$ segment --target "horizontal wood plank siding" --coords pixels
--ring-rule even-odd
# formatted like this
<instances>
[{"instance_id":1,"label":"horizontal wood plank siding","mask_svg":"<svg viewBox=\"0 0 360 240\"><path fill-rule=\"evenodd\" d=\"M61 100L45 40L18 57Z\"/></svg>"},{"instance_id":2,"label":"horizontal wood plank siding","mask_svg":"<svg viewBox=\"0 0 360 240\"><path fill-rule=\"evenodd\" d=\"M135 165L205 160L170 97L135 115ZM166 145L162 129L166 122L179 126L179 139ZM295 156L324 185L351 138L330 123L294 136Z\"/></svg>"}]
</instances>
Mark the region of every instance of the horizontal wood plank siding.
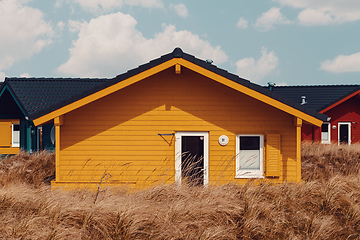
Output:
<instances>
[{"instance_id":1,"label":"horizontal wood plank siding","mask_svg":"<svg viewBox=\"0 0 360 240\"><path fill-rule=\"evenodd\" d=\"M237 134L270 134L281 134L281 148L282 160L280 166L280 177L271 181L279 182L289 179L296 179L295 130L292 116L254 99L193 72L183 67L181 73L176 75L173 69L166 70L71 112L64 116L64 123L61 127L61 144L59 168L59 182L95 182L100 180L104 173L110 173L112 177L108 181L118 181L125 184L130 183L138 188L142 188L155 183L174 183L175 161L175 136L159 134L173 134L178 131L184 131L209 132L209 178L210 184L219 184L231 182L246 183L246 179L235 179L235 143ZM222 135L227 135L229 139L229 144L225 146L220 146L217 139Z\"/></svg>"},{"instance_id":2,"label":"horizontal wood plank siding","mask_svg":"<svg viewBox=\"0 0 360 240\"><path fill-rule=\"evenodd\" d=\"M20 152L20 148L18 147L12 147L12 124L16 123L20 123L20 120L18 119L0 119L0 154L16 154Z\"/></svg>"}]
</instances>

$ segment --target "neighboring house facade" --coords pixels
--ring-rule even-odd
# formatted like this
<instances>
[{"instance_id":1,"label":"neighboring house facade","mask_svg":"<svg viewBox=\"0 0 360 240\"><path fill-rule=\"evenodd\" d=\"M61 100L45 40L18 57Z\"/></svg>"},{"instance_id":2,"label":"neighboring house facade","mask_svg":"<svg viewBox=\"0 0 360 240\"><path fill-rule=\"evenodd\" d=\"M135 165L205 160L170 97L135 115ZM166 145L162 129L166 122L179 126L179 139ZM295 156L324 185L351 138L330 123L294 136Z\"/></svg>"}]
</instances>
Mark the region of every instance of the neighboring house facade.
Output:
<instances>
[{"instance_id":1,"label":"neighboring house facade","mask_svg":"<svg viewBox=\"0 0 360 240\"><path fill-rule=\"evenodd\" d=\"M55 125L56 178L52 183L52 187L65 187L69 188L82 187L95 188L103 180L104 184L128 186L132 188L141 188L158 183L189 182L197 185L234 183L245 183L250 179L261 179L277 182L290 181L301 182L301 130L303 123L320 127L327 117L313 110L287 100L269 90L238 77L207 62L185 53L177 47L173 52L159 58L98 85L88 91L68 97L62 101L30 114L30 118L37 127L50 122Z\"/></svg>"},{"instance_id":2,"label":"neighboring house facade","mask_svg":"<svg viewBox=\"0 0 360 240\"><path fill-rule=\"evenodd\" d=\"M47 149L48 150L54 150L55 131L54 126L52 121L43 124L39 126L35 126L30 116L44 109L56 105L68 98L77 95L105 82L105 79L79 79L47 78L6 78L1 85L0 92L0 154L15 154L22 150L30 152Z\"/></svg>"},{"instance_id":3,"label":"neighboring house facade","mask_svg":"<svg viewBox=\"0 0 360 240\"><path fill-rule=\"evenodd\" d=\"M320 127L304 124L302 131L302 140L307 141L314 141L326 144L332 143L345 144L360 142L360 85L322 85L318 86L287 86L273 87L274 92L282 95L287 98L306 106L314 109L320 113L326 114L329 118Z\"/></svg>"}]
</instances>

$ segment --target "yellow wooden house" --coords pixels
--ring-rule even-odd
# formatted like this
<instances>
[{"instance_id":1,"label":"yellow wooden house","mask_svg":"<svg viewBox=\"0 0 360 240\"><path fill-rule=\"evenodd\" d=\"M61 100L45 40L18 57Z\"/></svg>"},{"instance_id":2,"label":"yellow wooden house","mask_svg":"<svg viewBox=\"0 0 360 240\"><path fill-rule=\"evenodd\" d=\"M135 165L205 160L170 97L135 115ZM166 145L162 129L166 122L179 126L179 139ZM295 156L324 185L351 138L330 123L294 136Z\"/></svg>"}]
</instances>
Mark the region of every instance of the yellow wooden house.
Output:
<instances>
[{"instance_id":1,"label":"yellow wooden house","mask_svg":"<svg viewBox=\"0 0 360 240\"><path fill-rule=\"evenodd\" d=\"M301 182L301 127L304 122L320 127L326 116L287 100L272 92L215 66L209 61L203 61L176 48L173 52L116 77L82 94L32 116L35 125L53 122L55 126L56 178L52 183L52 187L83 187L94 188L101 182L107 185L120 185L132 188L143 188L154 184L181 183L204 184L245 183L250 179L270 180L274 182L292 181Z\"/></svg>"}]
</instances>

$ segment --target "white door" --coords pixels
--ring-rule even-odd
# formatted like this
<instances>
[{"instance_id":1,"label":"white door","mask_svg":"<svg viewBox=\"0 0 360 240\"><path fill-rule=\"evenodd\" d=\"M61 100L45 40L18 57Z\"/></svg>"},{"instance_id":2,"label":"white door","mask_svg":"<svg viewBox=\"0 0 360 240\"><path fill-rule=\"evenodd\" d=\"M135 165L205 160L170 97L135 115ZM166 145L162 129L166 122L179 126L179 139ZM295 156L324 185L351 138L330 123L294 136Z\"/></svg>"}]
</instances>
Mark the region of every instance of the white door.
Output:
<instances>
[{"instance_id":1,"label":"white door","mask_svg":"<svg viewBox=\"0 0 360 240\"><path fill-rule=\"evenodd\" d=\"M185 178L188 183L192 185L207 185L209 181L208 173L209 159L209 132L175 132L175 181L180 184Z\"/></svg>"}]
</instances>

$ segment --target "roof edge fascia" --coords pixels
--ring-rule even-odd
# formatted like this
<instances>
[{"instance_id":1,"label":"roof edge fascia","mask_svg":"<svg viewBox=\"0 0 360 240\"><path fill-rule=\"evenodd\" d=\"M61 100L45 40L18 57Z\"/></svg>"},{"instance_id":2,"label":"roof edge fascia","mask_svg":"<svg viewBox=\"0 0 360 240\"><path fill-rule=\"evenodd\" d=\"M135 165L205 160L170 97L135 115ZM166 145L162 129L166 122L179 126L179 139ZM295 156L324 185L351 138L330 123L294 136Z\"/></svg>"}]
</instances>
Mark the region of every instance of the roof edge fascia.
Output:
<instances>
[{"instance_id":1,"label":"roof edge fascia","mask_svg":"<svg viewBox=\"0 0 360 240\"><path fill-rule=\"evenodd\" d=\"M355 96L360 94L360 90L358 90L352 93L353 94L348 95L345 97L336 102L325 108L318 112L324 114L326 112L330 110L344 102Z\"/></svg>"},{"instance_id":2,"label":"roof edge fascia","mask_svg":"<svg viewBox=\"0 0 360 240\"><path fill-rule=\"evenodd\" d=\"M130 77L129 78L116 83L108 87L69 104L33 120L35 127L62 115L103 97L119 90L153 75L178 64L189 69L238 91L281 110L312 124L318 126L322 125L323 121L304 112L263 94L257 91L235 82L227 78L209 70L187 60L182 58L173 58L140 73Z\"/></svg>"}]
</instances>

